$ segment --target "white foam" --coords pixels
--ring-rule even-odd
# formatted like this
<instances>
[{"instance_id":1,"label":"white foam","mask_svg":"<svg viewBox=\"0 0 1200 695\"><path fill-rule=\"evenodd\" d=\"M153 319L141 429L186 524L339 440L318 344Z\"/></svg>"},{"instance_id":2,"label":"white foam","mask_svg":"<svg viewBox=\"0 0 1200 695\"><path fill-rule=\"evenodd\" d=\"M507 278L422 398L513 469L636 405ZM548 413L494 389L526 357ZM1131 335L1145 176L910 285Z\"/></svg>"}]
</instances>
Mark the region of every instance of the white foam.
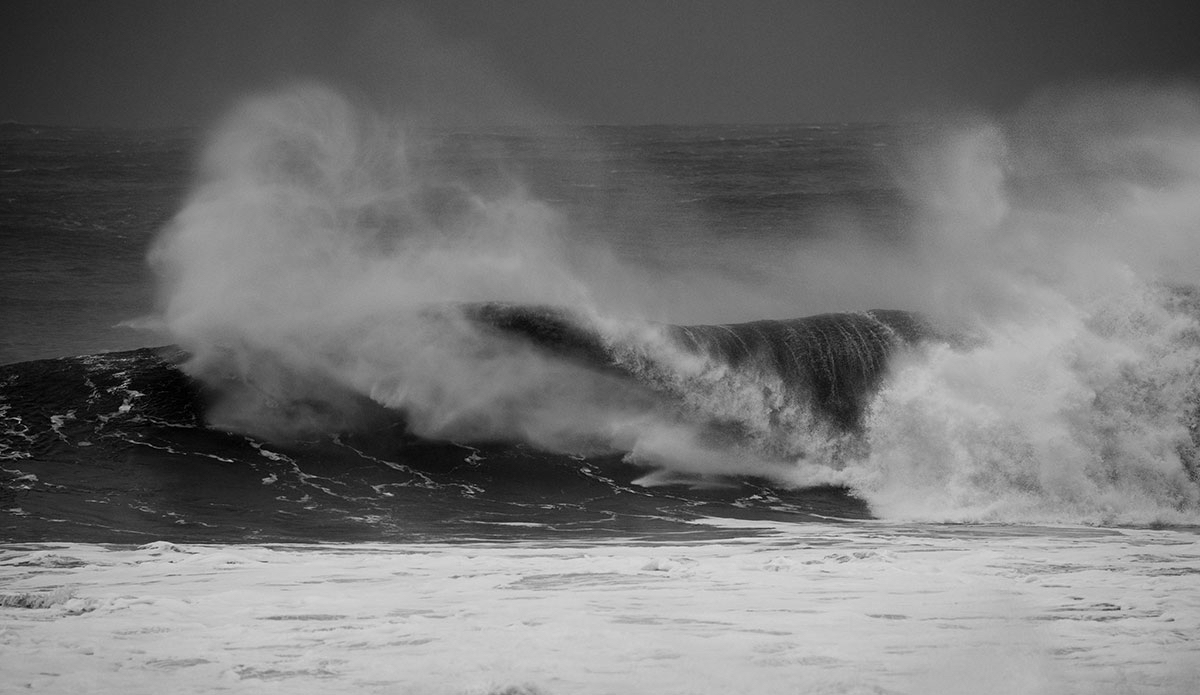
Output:
<instances>
[{"instance_id":1,"label":"white foam","mask_svg":"<svg viewBox=\"0 0 1200 695\"><path fill-rule=\"evenodd\" d=\"M300 546L180 546L161 542L134 549L72 544L37 550L7 548L0 570L5 593L31 597L1 608L0 653L7 686L47 693L119 691L191 693L268 688L324 693L617 692L711 693L878 692L963 693L1187 693L1200 676L1200 596L1193 589L1200 566L1200 543L1192 533L1161 531L1102 532L1073 528L1008 531L989 527L909 527L875 523L850 526L781 525L779 534L704 544L648 547L613 543L568 547L527 544ZM49 553L77 561L54 567L20 562Z\"/></svg>"},{"instance_id":2,"label":"white foam","mask_svg":"<svg viewBox=\"0 0 1200 695\"><path fill-rule=\"evenodd\" d=\"M1106 523L1200 523L1195 425L1200 399L1200 318L1191 288L1173 287L1172 282L1194 283L1200 268L1200 208L1195 202L1200 183L1200 94L1132 87L1078 92L1036 101L1010 121L962 123L918 155L905 181L920 212L931 284L944 288L943 313L970 318L980 342L971 348L934 351L927 362L905 365L877 401L869 428L871 455L847 470L847 479L878 513L892 519L1051 521Z\"/></svg>"}]
</instances>

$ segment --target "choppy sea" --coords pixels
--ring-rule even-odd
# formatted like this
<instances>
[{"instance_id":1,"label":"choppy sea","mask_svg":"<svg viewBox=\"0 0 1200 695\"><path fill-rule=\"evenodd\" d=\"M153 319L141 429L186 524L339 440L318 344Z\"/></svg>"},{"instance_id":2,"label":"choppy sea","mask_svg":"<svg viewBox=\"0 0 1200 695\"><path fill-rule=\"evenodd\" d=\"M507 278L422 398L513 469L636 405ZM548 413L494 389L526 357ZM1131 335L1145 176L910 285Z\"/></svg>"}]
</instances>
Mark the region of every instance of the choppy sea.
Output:
<instances>
[{"instance_id":1,"label":"choppy sea","mask_svg":"<svg viewBox=\"0 0 1200 695\"><path fill-rule=\"evenodd\" d=\"M1131 122L1071 132L1055 112L1016 124L453 128L395 123L313 87L248 101L211 130L125 131L4 124L0 138L0 690L52 692L709 693L1186 693L1200 688L1200 480L1196 463L1200 322L1187 259L1200 218L1188 201L1200 170L1179 145L1200 141L1200 125ZM913 310L940 327L913 349L873 351L861 332L868 309ZM499 338L430 308L567 306L570 320L501 313ZM815 367L781 369L762 344ZM733 335L705 351L694 335ZM797 329L824 326L801 350ZM788 322L836 312L826 324Z\"/></svg>"}]
</instances>

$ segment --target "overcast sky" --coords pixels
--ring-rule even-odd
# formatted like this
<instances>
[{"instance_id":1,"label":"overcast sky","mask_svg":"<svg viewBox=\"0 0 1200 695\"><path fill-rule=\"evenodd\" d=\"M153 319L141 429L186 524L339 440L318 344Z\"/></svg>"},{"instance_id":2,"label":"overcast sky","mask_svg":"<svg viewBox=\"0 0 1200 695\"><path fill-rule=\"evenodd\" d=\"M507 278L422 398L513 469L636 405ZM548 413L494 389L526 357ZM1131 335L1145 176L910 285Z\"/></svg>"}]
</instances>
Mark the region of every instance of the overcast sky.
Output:
<instances>
[{"instance_id":1,"label":"overcast sky","mask_svg":"<svg viewBox=\"0 0 1200 695\"><path fill-rule=\"evenodd\" d=\"M530 114L588 123L804 122L884 119L946 105L996 110L1012 107L1035 90L1087 80L1200 78L1200 28L1193 2L1077 0L877 0L675 0L418 0L394 2L342 0L188 0L118 1L4 0L0 5L0 120L69 125L203 125L241 96L299 79L319 79L385 107L507 119Z\"/></svg>"}]
</instances>

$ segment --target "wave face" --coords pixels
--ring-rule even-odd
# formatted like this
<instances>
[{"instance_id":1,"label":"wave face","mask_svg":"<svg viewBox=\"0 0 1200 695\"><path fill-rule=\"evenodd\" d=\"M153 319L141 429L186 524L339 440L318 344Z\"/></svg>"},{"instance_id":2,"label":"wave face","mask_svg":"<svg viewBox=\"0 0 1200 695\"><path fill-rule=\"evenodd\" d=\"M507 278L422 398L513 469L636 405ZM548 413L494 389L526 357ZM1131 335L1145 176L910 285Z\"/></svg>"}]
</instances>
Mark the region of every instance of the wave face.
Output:
<instances>
[{"instance_id":1,"label":"wave face","mask_svg":"<svg viewBox=\"0 0 1200 695\"><path fill-rule=\"evenodd\" d=\"M920 317L909 312L876 310L857 314L829 314L783 321L764 320L741 324L713 326L672 326L669 331L673 338L688 351L729 365L775 376L783 386L789 401L803 401L836 428L849 432L861 427L865 411L887 371L888 360L899 347L915 345L936 335Z\"/></svg>"},{"instance_id":2,"label":"wave face","mask_svg":"<svg viewBox=\"0 0 1200 695\"><path fill-rule=\"evenodd\" d=\"M578 400L607 404L607 412L591 412L584 438L555 440L554 446L586 451L588 443L607 442L607 448L633 453L633 460L682 472L785 477L793 462L821 448L820 462L837 463L861 438L866 413L885 377L891 357L929 341L944 341L920 316L904 311L871 311L721 325L670 325L607 322L560 308L488 303L460 307L471 323L513 350L536 349L536 359L551 359L585 367L589 378L571 378ZM739 464L724 464L718 459L735 459ZM623 386L615 390L610 379Z\"/></svg>"},{"instance_id":3,"label":"wave face","mask_svg":"<svg viewBox=\"0 0 1200 695\"><path fill-rule=\"evenodd\" d=\"M720 412L713 389L722 386L718 382L739 382L757 387L766 397L777 396L775 410L800 408L814 416L808 426L830 435L860 431L867 409L887 371L889 359L897 350L934 339L945 340L923 319L914 313L895 310L831 314L784 320L762 320L736 324L714 325L624 327L606 336L598 326L589 326L586 319L563 309L491 303L465 307L464 312L472 320L505 335L520 338L554 356L633 379L677 407L690 402L696 406L691 415ZM742 417L758 416L759 411L747 411Z\"/></svg>"}]
</instances>

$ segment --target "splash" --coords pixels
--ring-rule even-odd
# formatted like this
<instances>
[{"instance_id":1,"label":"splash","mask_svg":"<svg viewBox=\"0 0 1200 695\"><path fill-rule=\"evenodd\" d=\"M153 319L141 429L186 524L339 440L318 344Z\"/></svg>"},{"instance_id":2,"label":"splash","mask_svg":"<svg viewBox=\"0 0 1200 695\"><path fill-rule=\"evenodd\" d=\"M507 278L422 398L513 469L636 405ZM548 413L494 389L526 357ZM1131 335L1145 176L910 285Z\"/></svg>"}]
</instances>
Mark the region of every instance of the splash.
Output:
<instances>
[{"instance_id":1,"label":"splash","mask_svg":"<svg viewBox=\"0 0 1200 695\"><path fill-rule=\"evenodd\" d=\"M1036 100L1010 121L955 128L938 145L925 149L909 172L909 191L925 212L923 229L933 277L940 283L945 311L971 319L984 339L974 350L937 350L926 362L901 368L876 402L869 427L870 455L847 468L847 480L884 518L1115 523L1196 523L1200 516L1196 445L1200 376L1200 327L1193 289L1200 258L1200 100L1194 92L1110 88Z\"/></svg>"}]
</instances>

